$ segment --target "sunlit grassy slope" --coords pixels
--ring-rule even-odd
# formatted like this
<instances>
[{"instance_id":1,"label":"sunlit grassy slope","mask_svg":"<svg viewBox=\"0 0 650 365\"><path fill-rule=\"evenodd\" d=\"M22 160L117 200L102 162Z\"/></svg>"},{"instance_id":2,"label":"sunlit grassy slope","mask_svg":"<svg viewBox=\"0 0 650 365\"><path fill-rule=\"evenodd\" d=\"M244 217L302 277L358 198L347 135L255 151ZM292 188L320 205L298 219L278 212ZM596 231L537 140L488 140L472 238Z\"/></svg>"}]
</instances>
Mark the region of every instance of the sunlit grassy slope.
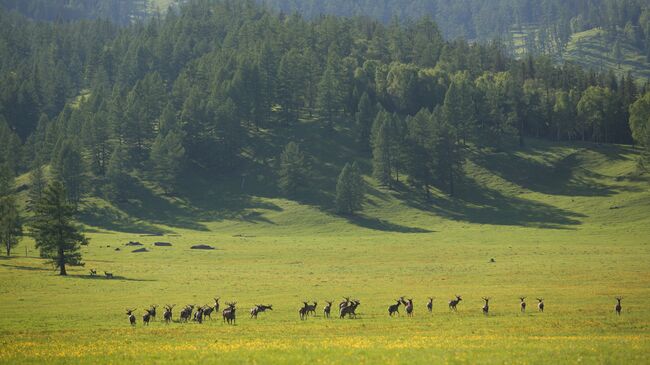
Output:
<instances>
[{"instance_id":1,"label":"sunlit grassy slope","mask_svg":"<svg viewBox=\"0 0 650 365\"><path fill-rule=\"evenodd\" d=\"M305 148L319 157L312 184L316 192L293 201L280 198L271 183L271 174L262 167L242 179L217 179L188 173L177 197L164 197L146 183L129 200L113 206L98 198L89 198L82 207L92 244L83 249L86 267L72 269L69 277L61 278L37 257L29 239L15 251L18 256L0 260L0 363L129 363L152 362L216 363L545 363L644 363L650 356L650 196L647 179L634 175L637 153L629 147L551 144L531 141L524 150L494 154L470 148L465 180L457 197L452 199L438 192L430 202L403 186L392 192L376 186L371 179L363 214L351 219L331 214L335 173L353 152L328 146L326 137L321 144L305 143ZM237 326L224 325L217 314L203 324L160 323L160 318L146 328L141 325L142 308L151 304L209 304L217 294L225 301L238 301ZM342 296L353 296L361 301L358 320L323 319L320 309L325 300L340 301ZM387 318L387 306L402 295L415 300L415 317ZM319 301L318 316L300 322L297 311L303 300ZM274 311L262 314L258 320L248 319L247 311L255 303L274 304ZM138 325L131 329L123 310L127 307L138 308ZM455 293L464 296L457 313L451 313L445 304ZM88 268L115 273L116 280L87 277ZM151 252L135 253L123 244L131 240L141 241ZM618 318L613 311L617 294L623 296L624 313ZM489 317L481 314L482 296L492 297ZM528 296L529 312L520 314L518 296ZM537 313L535 297L545 297L546 312ZM213 244L215 251L190 250L193 244ZM427 296L435 297L433 314L426 313L425 304ZM155 241L171 241L172 247L153 247ZM363 169L368 172L368 160L361 159Z\"/></svg>"}]
</instances>

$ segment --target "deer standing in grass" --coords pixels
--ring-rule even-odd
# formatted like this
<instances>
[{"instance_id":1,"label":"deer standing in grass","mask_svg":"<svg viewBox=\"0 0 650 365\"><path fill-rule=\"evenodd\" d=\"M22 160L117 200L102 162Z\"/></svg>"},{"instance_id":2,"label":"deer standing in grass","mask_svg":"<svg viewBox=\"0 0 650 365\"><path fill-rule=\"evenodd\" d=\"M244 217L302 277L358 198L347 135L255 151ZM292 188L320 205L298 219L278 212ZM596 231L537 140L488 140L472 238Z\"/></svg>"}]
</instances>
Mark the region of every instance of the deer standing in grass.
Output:
<instances>
[{"instance_id":1,"label":"deer standing in grass","mask_svg":"<svg viewBox=\"0 0 650 365\"><path fill-rule=\"evenodd\" d=\"M134 314L133 313L138 309L128 309L127 307L126 312L131 325L134 326L136 325L136 318Z\"/></svg>"},{"instance_id":2,"label":"deer standing in grass","mask_svg":"<svg viewBox=\"0 0 650 365\"><path fill-rule=\"evenodd\" d=\"M236 319L236 302L231 302L233 303L227 303L228 307L224 309L222 313L224 322L226 322L229 324L233 324L234 326Z\"/></svg>"},{"instance_id":3,"label":"deer standing in grass","mask_svg":"<svg viewBox=\"0 0 650 365\"><path fill-rule=\"evenodd\" d=\"M617 303L615 307L615 310L618 316L619 314L620 316L622 308L621 301L624 298L620 297L616 297Z\"/></svg>"},{"instance_id":4,"label":"deer standing in grass","mask_svg":"<svg viewBox=\"0 0 650 365\"><path fill-rule=\"evenodd\" d=\"M323 311L325 319L326 318L330 318L331 308L333 302L331 301L326 301L326 306L325 304Z\"/></svg>"},{"instance_id":5,"label":"deer standing in grass","mask_svg":"<svg viewBox=\"0 0 650 365\"><path fill-rule=\"evenodd\" d=\"M168 323L172 320L172 310L175 305L175 304L173 305L165 305L165 311L163 315L164 320L167 324Z\"/></svg>"},{"instance_id":6,"label":"deer standing in grass","mask_svg":"<svg viewBox=\"0 0 650 365\"><path fill-rule=\"evenodd\" d=\"M399 306L402 304L400 300L396 300L396 304L390 305L388 308L388 312L390 317L392 317L396 312L399 316Z\"/></svg>"},{"instance_id":7,"label":"deer standing in grass","mask_svg":"<svg viewBox=\"0 0 650 365\"><path fill-rule=\"evenodd\" d=\"M457 306L462 299L461 296L457 295L456 294L456 299L449 301L449 309L455 311L457 311Z\"/></svg>"},{"instance_id":8,"label":"deer standing in grass","mask_svg":"<svg viewBox=\"0 0 650 365\"><path fill-rule=\"evenodd\" d=\"M526 309L526 305L527 305L525 301L526 297L520 297L520 304L521 312L524 313L525 313Z\"/></svg>"},{"instance_id":9,"label":"deer standing in grass","mask_svg":"<svg viewBox=\"0 0 650 365\"><path fill-rule=\"evenodd\" d=\"M432 311L433 305L433 299L434 299L433 297L429 297L428 300L428 302L426 306L429 313L433 312Z\"/></svg>"},{"instance_id":10,"label":"deer standing in grass","mask_svg":"<svg viewBox=\"0 0 650 365\"><path fill-rule=\"evenodd\" d=\"M405 311L406 311L408 317L412 317L413 315L413 311L414 307L413 303L413 299L408 299L407 303L405 307Z\"/></svg>"},{"instance_id":11,"label":"deer standing in grass","mask_svg":"<svg viewBox=\"0 0 650 365\"><path fill-rule=\"evenodd\" d=\"M483 297L481 298L485 301L485 305L482 308L483 314L487 316L489 312L489 302L490 298L488 297Z\"/></svg>"},{"instance_id":12,"label":"deer standing in grass","mask_svg":"<svg viewBox=\"0 0 650 365\"><path fill-rule=\"evenodd\" d=\"M545 308L544 299L542 298L536 298L538 301L538 309L540 312L544 312L544 306Z\"/></svg>"}]
</instances>

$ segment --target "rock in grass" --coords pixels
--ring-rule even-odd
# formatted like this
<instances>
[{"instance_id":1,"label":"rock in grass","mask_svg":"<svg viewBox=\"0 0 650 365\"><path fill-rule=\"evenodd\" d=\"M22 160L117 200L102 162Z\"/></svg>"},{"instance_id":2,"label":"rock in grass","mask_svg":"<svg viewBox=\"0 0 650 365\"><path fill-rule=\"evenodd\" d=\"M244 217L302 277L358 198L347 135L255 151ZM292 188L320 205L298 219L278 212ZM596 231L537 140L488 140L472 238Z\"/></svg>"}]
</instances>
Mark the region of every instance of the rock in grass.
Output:
<instances>
[{"instance_id":1,"label":"rock in grass","mask_svg":"<svg viewBox=\"0 0 650 365\"><path fill-rule=\"evenodd\" d=\"M128 246L141 246L144 245L139 242L135 241L130 241L125 245Z\"/></svg>"},{"instance_id":2,"label":"rock in grass","mask_svg":"<svg viewBox=\"0 0 650 365\"><path fill-rule=\"evenodd\" d=\"M211 246L207 245L194 245L196 246L192 246L191 249L198 250L214 250L215 248Z\"/></svg>"},{"instance_id":3,"label":"rock in grass","mask_svg":"<svg viewBox=\"0 0 650 365\"><path fill-rule=\"evenodd\" d=\"M155 242L154 245L160 247L168 247L172 246L172 244L168 242Z\"/></svg>"},{"instance_id":4,"label":"rock in grass","mask_svg":"<svg viewBox=\"0 0 650 365\"><path fill-rule=\"evenodd\" d=\"M131 251L134 253L150 252L149 251L148 249L143 247L143 248L138 249Z\"/></svg>"}]
</instances>

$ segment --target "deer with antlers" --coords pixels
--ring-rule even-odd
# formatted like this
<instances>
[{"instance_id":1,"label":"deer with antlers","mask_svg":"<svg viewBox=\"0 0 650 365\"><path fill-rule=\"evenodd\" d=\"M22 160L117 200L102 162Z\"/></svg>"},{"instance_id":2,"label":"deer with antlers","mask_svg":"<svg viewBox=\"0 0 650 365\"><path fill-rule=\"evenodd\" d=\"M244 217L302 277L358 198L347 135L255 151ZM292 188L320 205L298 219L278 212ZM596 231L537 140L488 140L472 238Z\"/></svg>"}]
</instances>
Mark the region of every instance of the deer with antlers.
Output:
<instances>
[{"instance_id":1,"label":"deer with antlers","mask_svg":"<svg viewBox=\"0 0 650 365\"><path fill-rule=\"evenodd\" d=\"M333 301L326 301L325 300L326 304L323 309L323 313L325 318L330 318L331 309Z\"/></svg>"},{"instance_id":2,"label":"deer with antlers","mask_svg":"<svg viewBox=\"0 0 650 365\"><path fill-rule=\"evenodd\" d=\"M538 309L540 312L544 312L544 306L545 308L544 299L542 298L536 298L538 301Z\"/></svg>"},{"instance_id":3,"label":"deer with antlers","mask_svg":"<svg viewBox=\"0 0 650 365\"><path fill-rule=\"evenodd\" d=\"M432 311L433 306L433 302L434 298L429 296L428 301L426 306L429 313L433 312Z\"/></svg>"},{"instance_id":4,"label":"deer with antlers","mask_svg":"<svg viewBox=\"0 0 650 365\"><path fill-rule=\"evenodd\" d=\"M457 306L462 299L462 297L458 295L454 295L456 296L456 299L451 299L453 300L449 301L449 309L455 311L457 311Z\"/></svg>"},{"instance_id":5,"label":"deer with antlers","mask_svg":"<svg viewBox=\"0 0 650 365\"><path fill-rule=\"evenodd\" d=\"M229 324L230 324L234 325L236 320L236 302L229 302L231 303L227 303L227 307L222 311L223 320Z\"/></svg>"},{"instance_id":6,"label":"deer with antlers","mask_svg":"<svg viewBox=\"0 0 650 365\"><path fill-rule=\"evenodd\" d=\"M396 300L396 304L390 305L388 308L388 312L390 317L392 317L396 312L398 316L399 314L399 307L402 303L400 299Z\"/></svg>"},{"instance_id":7,"label":"deer with antlers","mask_svg":"<svg viewBox=\"0 0 650 365\"><path fill-rule=\"evenodd\" d=\"M622 308L621 301L623 298L619 296L615 298L617 301L617 303L615 307L615 310L618 316L619 314L620 316Z\"/></svg>"},{"instance_id":8,"label":"deer with antlers","mask_svg":"<svg viewBox=\"0 0 650 365\"><path fill-rule=\"evenodd\" d=\"M172 309L174 308L175 304L171 305L166 305L164 306L165 310L163 314L163 318L166 323L169 323L172 319Z\"/></svg>"},{"instance_id":9,"label":"deer with antlers","mask_svg":"<svg viewBox=\"0 0 650 365\"><path fill-rule=\"evenodd\" d=\"M250 310L251 318L257 319L258 314L261 313L265 312L267 310L273 310L272 305L256 305Z\"/></svg>"},{"instance_id":10,"label":"deer with antlers","mask_svg":"<svg viewBox=\"0 0 650 365\"><path fill-rule=\"evenodd\" d=\"M408 317L412 317L414 308L413 299L408 299L407 303L405 306L405 310L407 314Z\"/></svg>"},{"instance_id":11,"label":"deer with antlers","mask_svg":"<svg viewBox=\"0 0 650 365\"><path fill-rule=\"evenodd\" d=\"M519 298L520 300L520 309L522 313L525 313L526 309L526 305L527 305L525 301L526 298L527 297L523 296Z\"/></svg>"}]
</instances>

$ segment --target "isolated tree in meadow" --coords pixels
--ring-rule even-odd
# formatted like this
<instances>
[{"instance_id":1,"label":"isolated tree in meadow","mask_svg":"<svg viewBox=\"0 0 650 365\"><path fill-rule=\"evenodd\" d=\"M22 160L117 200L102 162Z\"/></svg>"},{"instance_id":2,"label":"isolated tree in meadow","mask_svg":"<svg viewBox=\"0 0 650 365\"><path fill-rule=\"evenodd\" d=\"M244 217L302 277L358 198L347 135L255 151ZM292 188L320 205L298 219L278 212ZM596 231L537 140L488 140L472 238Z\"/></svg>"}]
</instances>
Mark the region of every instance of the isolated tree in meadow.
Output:
<instances>
[{"instance_id":1,"label":"isolated tree in meadow","mask_svg":"<svg viewBox=\"0 0 650 365\"><path fill-rule=\"evenodd\" d=\"M637 143L645 149L642 154L641 166L647 170L650 162L650 92L647 93L630 106L630 118L629 122L633 137L636 143Z\"/></svg>"},{"instance_id":2,"label":"isolated tree in meadow","mask_svg":"<svg viewBox=\"0 0 650 365\"><path fill-rule=\"evenodd\" d=\"M80 232L73 222L76 210L75 206L68 201L64 185L58 181L54 181L46 187L42 198L36 205L34 211L34 217L31 223L31 229L37 248L41 251L41 256L50 259L58 270L60 275L67 275L66 265L82 265L81 259L80 246L88 243L88 239Z\"/></svg>"},{"instance_id":3,"label":"isolated tree in meadow","mask_svg":"<svg viewBox=\"0 0 650 365\"><path fill-rule=\"evenodd\" d=\"M176 184L185 156L185 151L182 142L182 136L179 132L170 131L165 135L159 134L152 145L150 159L153 165L153 176L157 182L167 193L172 192Z\"/></svg>"},{"instance_id":4,"label":"isolated tree in meadow","mask_svg":"<svg viewBox=\"0 0 650 365\"><path fill-rule=\"evenodd\" d=\"M356 163L352 164L347 163L342 170L338 178L336 189L336 204L337 212L341 214L353 214L362 209L362 206L364 198L364 182L358 167Z\"/></svg>"},{"instance_id":5,"label":"isolated tree in meadow","mask_svg":"<svg viewBox=\"0 0 650 365\"><path fill-rule=\"evenodd\" d=\"M285 147L280 157L279 182L280 189L288 196L293 196L306 184L308 172L307 160L305 154L301 150L298 144L294 142L289 142Z\"/></svg>"},{"instance_id":6,"label":"isolated tree in meadow","mask_svg":"<svg viewBox=\"0 0 650 365\"><path fill-rule=\"evenodd\" d=\"M10 256L12 250L19 242L22 236L22 226L21 219L15 198L11 195L7 195L5 196L0 196L0 243L6 250L6 255Z\"/></svg>"}]
</instances>

